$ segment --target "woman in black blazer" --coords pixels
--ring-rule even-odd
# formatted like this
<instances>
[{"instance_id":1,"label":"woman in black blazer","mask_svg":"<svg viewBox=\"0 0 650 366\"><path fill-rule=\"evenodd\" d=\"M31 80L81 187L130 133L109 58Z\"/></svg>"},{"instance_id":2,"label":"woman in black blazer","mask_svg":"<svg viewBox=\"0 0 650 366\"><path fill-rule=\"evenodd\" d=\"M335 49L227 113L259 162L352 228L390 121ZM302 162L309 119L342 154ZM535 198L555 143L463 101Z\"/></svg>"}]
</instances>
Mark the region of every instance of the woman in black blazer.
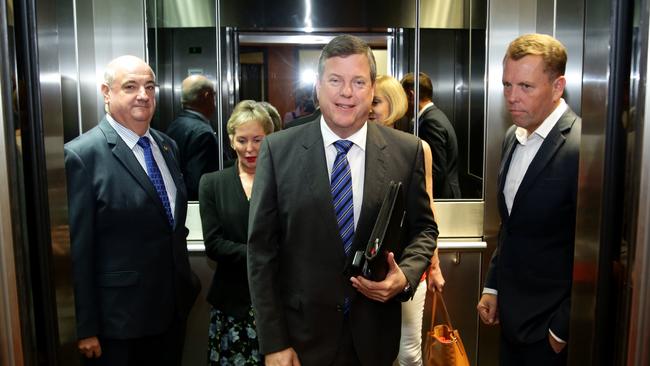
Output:
<instances>
[{"instance_id":1,"label":"woman in black blazer","mask_svg":"<svg viewBox=\"0 0 650 366\"><path fill-rule=\"evenodd\" d=\"M221 171L209 173L202 176L199 186L199 201L206 255L218 263L206 300L212 305L209 328L208 365L218 365L227 360L229 364L263 364L263 358L258 351L258 345L247 279L246 262L249 201L255 172L257 155L263 138L273 131L274 126L271 118L261 104L251 100L244 100L236 106L227 124L231 145L238 155L234 165Z\"/></svg>"}]
</instances>

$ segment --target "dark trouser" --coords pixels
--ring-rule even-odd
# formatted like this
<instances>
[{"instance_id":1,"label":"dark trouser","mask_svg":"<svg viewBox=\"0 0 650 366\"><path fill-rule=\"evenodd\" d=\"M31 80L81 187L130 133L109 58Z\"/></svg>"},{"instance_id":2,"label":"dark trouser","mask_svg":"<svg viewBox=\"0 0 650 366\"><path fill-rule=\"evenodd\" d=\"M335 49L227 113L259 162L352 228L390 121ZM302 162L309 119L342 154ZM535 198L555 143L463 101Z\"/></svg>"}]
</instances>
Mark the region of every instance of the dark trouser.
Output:
<instances>
[{"instance_id":1,"label":"dark trouser","mask_svg":"<svg viewBox=\"0 0 650 366\"><path fill-rule=\"evenodd\" d=\"M350 330L348 317L346 316L343 323L341 339L337 353L332 366L360 366L361 364L354 347L351 330Z\"/></svg>"},{"instance_id":2,"label":"dark trouser","mask_svg":"<svg viewBox=\"0 0 650 366\"><path fill-rule=\"evenodd\" d=\"M500 366L562 366L566 365L567 357L567 346L558 354L554 352L547 338L535 343L527 345L518 345L510 342L501 335L500 350Z\"/></svg>"},{"instance_id":3,"label":"dark trouser","mask_svg":"<svg viewBox=\"0 0 650 366\"><path fill-rule=\"evenodd\" d=\"M164 333L156 335L124 340L99 338L100 344L102 351L102 357L90 359L83 357L87 366L139 366L144 365L181 366L186 324L185 320L175 319L170 326Z\"/></svg>"}]
</instances>

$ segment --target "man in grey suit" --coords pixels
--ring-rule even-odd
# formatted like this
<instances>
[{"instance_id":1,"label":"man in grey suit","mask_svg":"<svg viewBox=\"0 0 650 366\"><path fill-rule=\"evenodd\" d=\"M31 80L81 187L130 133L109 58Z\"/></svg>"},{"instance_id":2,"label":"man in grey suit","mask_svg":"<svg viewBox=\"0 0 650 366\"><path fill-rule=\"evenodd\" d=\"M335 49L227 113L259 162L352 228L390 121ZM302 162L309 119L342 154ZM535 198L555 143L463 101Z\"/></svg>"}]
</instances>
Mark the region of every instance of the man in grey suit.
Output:
<instances>
[{"instance_id":1,"label":"man in grey suit","mask_svg":"<svg viewBox=\"0 0 650 366\"><path fill-rule=\"evenodd\" d=\"M511 42L504 59L503 82L505 100L514 124L507 132L504 140L498 182L498 202L501 221L497 248L492 257L485 282L485 287L477 308L482 321L488 325L501 324L500 365L564 365L566 361L566 344L569 334L569 321L575 230L575 221L581 120L568 106L562 98L566 82L564 75L567 57L566 50L562 44L551 36L539 34L526 34Z\"/></svg>"},{"instance_id":2,"label":"man in grey suit","mask_svg":"<svg viewBox=\"0 0 650 366\"><path fill-rule=\"evenodd\" d=\"M268 135L260 149L249 219L248 273L260 347L267 365L390 365L397 356L400 336L401 312L400 301L410 298L429 262L436 245L437 231L425 189L422 147L416 137L380 125L366 123L372 100L376 69L374 57L368 45L359 38L345 35L334 38L323 50L319 60L317 90L322 116L316 121ZM385 280L378 282L351 276L348 270L355 249L365 248L390 180L402 181L407 215L404 222L405 238L399 245L399 252L387 255L389 272Z\"/></svg>"},{"instance_id":3,"label":"man in grey suit","mask_svg":"<svg viewBox=\"0 0 650 366\"><path fill-rule=\"evenodd\" d=\"M133 56L121 56L109 63L101 89L107 113L97 126L65 145L65 163L69 204L69 220L78 342L79 351L86 357L86 363L93 365L181 365L186 318L199 291L199 282L190 268L186 243L187 230L184 226L187 206L186 192L179 168L176 145L169 137L149 127L155 108L155 75L143 60Z\"/></svg>"},{"instance_id":4,"label":"man in grey suit","mask_svg":"<svg viewBox=\"0 0 650 366\"><path fill-rule=\"evenodd\" d=\"M425 73L419 73L419 99L418 103L419 111L417 118L419 128L418 136L429 144L432 150L432 162L433 194L434 198L455 199L461 198L461 194L458 176L458 149L457 138L454 128L444 112L433 103L433 89L431 80ZM415 101L415 82L413 73L409 73L402 78L401 83L408 97L409 105L407 112L408 119L412 121L410 128L413 128L413 113Z\"/></svg>"},{"instance_id":5,"label":"man in grey suit","mask_svg":"<svg viewBox=\"0 0 650 366\"><path fill-rule=\"evenodd\" d=\"M206 173L218 170L218 152L219 146L217 137L210 124L210 119L215 111L215 92L213 84L209 79L202 75L192 75L183 80L181 87L181 104L183 109L169 126L166 132L177 144L180 155L180 166L188 194L188 200L193 201L198 200L198 187L201 176Z\"/></svg>"}]
</instances>

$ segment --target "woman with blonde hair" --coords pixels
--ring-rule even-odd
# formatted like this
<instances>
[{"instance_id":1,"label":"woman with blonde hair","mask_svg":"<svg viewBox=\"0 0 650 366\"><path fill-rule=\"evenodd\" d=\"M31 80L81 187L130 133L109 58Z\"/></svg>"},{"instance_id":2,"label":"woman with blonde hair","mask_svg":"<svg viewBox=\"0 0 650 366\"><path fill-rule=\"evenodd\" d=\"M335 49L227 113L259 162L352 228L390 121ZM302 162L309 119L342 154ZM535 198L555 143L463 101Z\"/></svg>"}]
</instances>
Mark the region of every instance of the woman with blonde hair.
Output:
<instances>
[{"instance_id":1,"label":"woman with blonde hair","mask_svg":"<svg viewBox=\"0 0 650 366\"><path fill-rule=\"evenodd\" d=\"M441 291L445 283L439 264L437 248L432 258L430 268L427 275L423 277L412 299L402 304L402 323L400 347L398 357L400 366L411 365L422 365L421 338L423 312L426 295L426 278L432 291ZM382 75L377 77L375 84L375 92L371 110L369 116L369 120L390 127L394 127L396 121L404 116L408 107L408 102L406 94L399 81L390 76ZM430 147L425 141L421 141L423 149L425 169L425 178L426 189L429 195L431 208L433 212L432 152Z\"/></svg>"},{"instance_id":2,"label":"woman with blonde hair","mask_svg":"<svg viewBox=\"0 0 650 366\"><path fill-rule=\"evenodd\" d=\"M223 170L202 175L199 186L199 202L206 255L218 263L207 297L208 302L212 305L210 316L208 347L208 365L240 364L255 365L263 365L263 357L259 352L257 337L248 284L246 259L249 203L256 169L256 163L260 146L265 136L274 131L273 121L269 114L261 104L251 100L244 100L236 106L227 124L227 130L231 144L237 155L234 165Z\"/></svg>"}]
</instances>

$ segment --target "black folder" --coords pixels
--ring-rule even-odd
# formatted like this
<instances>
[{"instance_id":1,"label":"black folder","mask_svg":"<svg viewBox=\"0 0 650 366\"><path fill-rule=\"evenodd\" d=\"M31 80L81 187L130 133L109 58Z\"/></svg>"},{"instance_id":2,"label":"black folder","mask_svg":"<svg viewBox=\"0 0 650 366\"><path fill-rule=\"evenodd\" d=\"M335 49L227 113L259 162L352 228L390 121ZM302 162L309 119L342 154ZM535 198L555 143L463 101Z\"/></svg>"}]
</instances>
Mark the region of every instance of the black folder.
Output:
<instances>
[{"instance_id":1,"label":"black folder","mask_svg":"<svg viewBox=\"0 0 650 366\"><path fill-rule=\"evenodd\" d=\"M388 270L387 256L389 252L395 253L395 259L398 260L398 256L400 251L402 238L402 229L406 212L404 205L403 192L401 181L396 183L391 181L389 185L370 237L364 252L358 251L352 264L361 269L361 273L364 277L374 281L382 281L386 277Z\"/></svg>"}]
</instances>

